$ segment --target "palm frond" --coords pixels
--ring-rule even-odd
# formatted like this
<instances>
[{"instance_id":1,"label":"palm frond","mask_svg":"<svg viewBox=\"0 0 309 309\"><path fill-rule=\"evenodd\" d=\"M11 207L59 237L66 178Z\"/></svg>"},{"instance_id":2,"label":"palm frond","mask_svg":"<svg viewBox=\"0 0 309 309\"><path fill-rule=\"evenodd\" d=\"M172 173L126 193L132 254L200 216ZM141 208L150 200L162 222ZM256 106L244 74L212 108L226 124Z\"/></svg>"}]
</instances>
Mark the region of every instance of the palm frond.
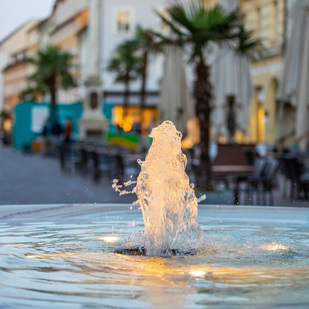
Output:
<instances>
[{"instance_id":1,"label":"palm frond","mask_svg":"<svg viewBox=\"0 0 309 309\"><path fill-rule=\"evenodd\" d=\"M254 33L250 30L246 30L243 26L240 26L239 30L238 43L236 50L239 54L251 57L258 53L261 53L263 49L263 45L261 40L254 37Z\"/></svg>"},{"instance_id":2,"label":"palm frond","mask_svg":"<svg viewBox=\"0 0 309 309\"><path fill-rule=\"evenodd\" d=\"M167 9L168 17L158 13L162 21L169 26L171 34L169 36L156 32L152 33L160 40L162 45L171 45L186 46L189 53L190 62L196 59L203 59L206 52L212 44L226 45L234 50L237 45L237 51L244 54L256 48L259 44L253 37L251 32L245 30L243 26L243 21L238 9L229 12L219 5L207 9L200 1L192 0L189 4L179 3L173 5Z\"/></svg>"},{"instance_id":3,"label":"palm frond","mask_svg":"<svg viewBox=\"0 0 309 309\"><path fill-rule=\"evenodd\" d=\"M182 36L186 34L180 29L180 28L176 26L174 22L171 20L170 20L158 12L156 10L157 15L161 18L162 22L166 24L172 31L173 32L178 36Z\"/></svg>"},{"instance_id":4,"label":"palm frond","mask_svg":"<svg viewBox=\"0 0 309 309\"><path fill-rule=\"evenodd\" d=\"M139 74L140 70L140 66L141 60L139 56L138 58L136 47L136 42L133 40L128 40L117 46L115 51L107 66L107 70L116 74L114 79L115 83L123 83L128 80L135 80Z\"/></svg>"}]
</instances>

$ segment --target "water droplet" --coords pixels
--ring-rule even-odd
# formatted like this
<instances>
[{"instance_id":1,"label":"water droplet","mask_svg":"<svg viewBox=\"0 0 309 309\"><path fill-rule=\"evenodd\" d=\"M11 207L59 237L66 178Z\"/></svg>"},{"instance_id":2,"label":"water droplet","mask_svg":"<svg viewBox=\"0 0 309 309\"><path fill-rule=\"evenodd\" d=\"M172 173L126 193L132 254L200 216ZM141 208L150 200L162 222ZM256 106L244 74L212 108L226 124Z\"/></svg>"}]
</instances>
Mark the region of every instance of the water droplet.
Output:
<instances>
[{"instance_id":1,"label":"water droplet","mask_svg":"<svg viewBox=\"0 0 309 309\"><path fill-rule=\"evenodd\" d=\"M197 201L198 203L204 201L206 198L206 194L205 194L201 196L197 199Z\"/></svg>"}]
</instances>

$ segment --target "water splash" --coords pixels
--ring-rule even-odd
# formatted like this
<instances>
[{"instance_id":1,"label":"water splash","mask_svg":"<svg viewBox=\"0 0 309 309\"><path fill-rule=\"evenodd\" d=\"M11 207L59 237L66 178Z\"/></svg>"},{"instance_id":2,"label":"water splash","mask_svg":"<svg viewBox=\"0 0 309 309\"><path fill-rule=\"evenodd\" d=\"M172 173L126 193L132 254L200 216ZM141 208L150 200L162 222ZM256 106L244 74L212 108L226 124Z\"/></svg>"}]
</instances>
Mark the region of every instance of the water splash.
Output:
<instances>
[{"instance_id":1,"label":"water splash","mask_svg":"<svg viewBox=\"0 0 309 309\"><path fill-rule=\"evenodd\" d=\"M185 171L187 160L186 156L181 152L181 139L182 135L171 121L165 121L159 126L153 129L150 135L153 139L152 144L144 161L139 161L141 168L134 191L137 195L139 204L143 214L145 228L144 233L144 245L149 256L154 256L169 255L173 246L183 247L189 244L197 243L203 239L203 233L196 220L198 210L197 209L198 202L188 176Z\"/></svg>"},{"instance_id":2,"label":"water splash","mask_svg":"<svg viewBox=\"0 0 309 309\"><path fill-rule=\"evenodd\" d=\"M171 254L175 248L183 250L193 249L193 252L204 238L202 231L196 220L198 211L197 208L198 203L206 199L206 195L202 195L199 199L196 198L194 190L194 184L190 184L188 176L185 171L187 163L187 159L181 150L181 141L182 135L171 121L165 121L159 126L153 129L150 136L154 139L144 162L140 158L137 162L141 165L141 171L136 181L129 180L122 185L118 184L119 180L114 178L112 187L121 195L136 193L138 200L133 203L139 205L143 215L144 224L143 249L148 256L166 256ZM137 184L131 191L125 188Z\"/></svg>"}]
</instances>

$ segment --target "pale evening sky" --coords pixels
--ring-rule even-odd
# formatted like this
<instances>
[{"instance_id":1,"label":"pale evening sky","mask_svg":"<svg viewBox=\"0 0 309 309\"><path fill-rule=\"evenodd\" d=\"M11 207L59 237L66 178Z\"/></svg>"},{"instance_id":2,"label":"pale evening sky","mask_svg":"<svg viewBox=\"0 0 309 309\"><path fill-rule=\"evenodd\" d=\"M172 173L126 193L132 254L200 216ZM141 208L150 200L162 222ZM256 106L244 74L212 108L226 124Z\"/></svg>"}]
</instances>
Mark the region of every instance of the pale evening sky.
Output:
<instances>
[{"instance_id":1,"label":"pale evening sky","mask_svg":"<svg viewBox=\"0 0 309 309\"><path fill-rule=\"evenodd\" d=\"M43 19L47 17L51 13L53 5L56 0L0 0L0 42L8 35L21 25L29 20L34 19Z\"/></svg>"}]
</instances>

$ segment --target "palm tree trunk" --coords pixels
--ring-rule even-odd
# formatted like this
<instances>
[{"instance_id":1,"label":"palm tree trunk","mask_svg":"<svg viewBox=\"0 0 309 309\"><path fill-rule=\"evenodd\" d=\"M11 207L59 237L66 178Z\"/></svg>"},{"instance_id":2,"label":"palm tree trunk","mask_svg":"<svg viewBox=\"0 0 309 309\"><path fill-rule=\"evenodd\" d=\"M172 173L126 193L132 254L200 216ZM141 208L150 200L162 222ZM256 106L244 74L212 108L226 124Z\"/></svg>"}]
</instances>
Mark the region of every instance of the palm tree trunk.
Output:
<instances>
[{"instance_id":1,"label":"palm tree trunk","mask_svg":"<svg viewBox=\"0 0 309 309\"><path fill-rule=\"evenodd\" d=\"M129 104L129 100L130 84L130 74L131 73L127 72L125 78L125 90L124 94L123 111L123 120L127 115L127 111Z\"/></svg>"},{"instance_id":2,"label":"palm tree trunk","mask_svg":"<svg viewBox=\"0 0 309 309\"><path fill-rule=\"evenodd\" d=\"M50 94L51 98L50 107L50 117L51 123L57 121L57 100L56 96L57 96L56 78L52 77L49 84Z\"/></svg>"},{"instance_id":3,"label":"palm tree trunk","mask_svg":"<svg viewBox=\"0 0 309 309\"><path fill-rule=\"evenodd\" d=\"M205 64L202 58L197 64L195 70L196 75L196 79L194 85L194 95L196 102L196 116L198 117L200 126L200 155L199 162L200 160L200 165L196 170L195 174L196 178L196 183L197 187L206 190L211 190L211 164L209 154L210 126L210 118L211 108L210 104L212 88L209 79L209 67Z\"/></svg>"},{"instance_id":4,"label":"palm tree trunk","mask_svg":"<svg viewBox=\"0 0 309 309\"><path fill-rule=\"evenodd\" d=\"M147 73L148 63L148 52L144 52L143 54L142 65L143 63L142 70L142 83L141 92L140 111L141 127L141 131L142 129L144 117L144 110L145 106L146 90Z\"/></svg>"}]
</instances>

